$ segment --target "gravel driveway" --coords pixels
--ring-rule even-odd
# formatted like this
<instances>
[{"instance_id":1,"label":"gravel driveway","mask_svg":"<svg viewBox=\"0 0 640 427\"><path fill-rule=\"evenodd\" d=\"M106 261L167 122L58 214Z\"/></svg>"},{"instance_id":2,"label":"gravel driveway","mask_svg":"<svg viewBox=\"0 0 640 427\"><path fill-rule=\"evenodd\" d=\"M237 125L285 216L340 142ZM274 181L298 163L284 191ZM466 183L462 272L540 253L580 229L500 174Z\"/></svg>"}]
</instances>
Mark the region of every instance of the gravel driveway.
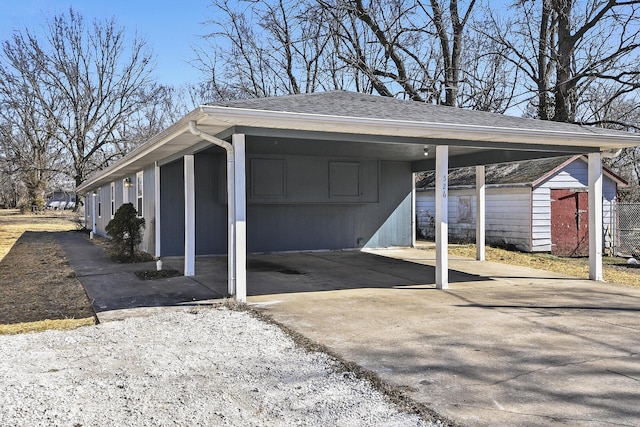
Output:
<instances>
[{"instance_id":1,"label":"gravel driveway","mask_svg":"<svg viewBox=\"0 0 640 427\"><path fill-rule=\"evenodd\" d=\"M133 318L65 332L58 331L12 336L0 336L0 425L62 426L116 425L147 426L182 425L259 426L263 425L416 426L436 425L399 411L365 381L357 379L351 374L336 372L336 363L323 353L310 353L299 348L277 327L254 318L249 313L232 311L225 308L208 308L190 312L167 312L146 318Z\"/></svg>"}]
</instances>

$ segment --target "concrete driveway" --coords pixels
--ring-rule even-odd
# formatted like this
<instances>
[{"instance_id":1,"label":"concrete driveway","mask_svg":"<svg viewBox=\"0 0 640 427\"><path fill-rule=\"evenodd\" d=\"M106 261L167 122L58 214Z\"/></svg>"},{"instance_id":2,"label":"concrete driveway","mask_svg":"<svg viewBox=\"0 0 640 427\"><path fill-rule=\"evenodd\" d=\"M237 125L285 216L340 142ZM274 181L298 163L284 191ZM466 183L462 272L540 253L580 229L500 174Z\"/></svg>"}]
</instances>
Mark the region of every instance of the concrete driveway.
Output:
<instances>
[{"instance_id":1,"label":"concrete driveway","mask_svg":"<svg viewBox=\"0 0 640 427\"><path fill-rule=\"evenodd\" d=\"M475 426L543 426L547 425L590 426L640 426L640 288L578 280L543 271L466 259L450 259L450 290L434 290L435 253L423 249L396 249L368 253L356 251L260 255L248 257L248 303L271 314L278 321L327 346L343 357L379 374L385 380L408 389L412 397L460 424ZM226 261L224 257L197 258L195 278L178 277L150 282L140 282L132 272L144 266L113 264L103 252L77 233L65 233L58 237L95 307L102 322L173 307L207 304L226 293ZM167 266L182 270L182 259L165 259Z\"/></svg>"},{"instance_id":2,"label":"concrete driveway","mask_svg":"<svg viewBox=\"0 0 640 427\"><path fill-rule=\"evenodd\" d=\"M264 255L250 261L249 286L249 303L273 316L278 321L327 346L343 357L379 374L385 380L408 388L412 397L461 424L474 426L615 425L640 426L640 288L573 279L542 271L493 263L451 259L450 290L438 291L433 286L435 254L424 250L402 249L366 253L352 252Z\"/></svg>"}]
</instances>

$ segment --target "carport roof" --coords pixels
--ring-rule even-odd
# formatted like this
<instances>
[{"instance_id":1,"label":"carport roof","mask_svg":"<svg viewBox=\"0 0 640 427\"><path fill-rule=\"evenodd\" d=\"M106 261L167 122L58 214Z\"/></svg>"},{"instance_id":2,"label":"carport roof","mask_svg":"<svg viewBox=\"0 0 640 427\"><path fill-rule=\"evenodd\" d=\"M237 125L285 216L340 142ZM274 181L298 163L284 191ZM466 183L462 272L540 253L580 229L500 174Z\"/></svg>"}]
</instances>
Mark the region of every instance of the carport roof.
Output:
<instances>
[{"instance_id":1,"label":"carport roof","mask_svg":"<svg viewBox=\"0 0 640 427\"><path fill-rule=\"evenodd\" d=\"M321 141L337 141L405 146L412 145L417 156L412 158L414 171L434 169L435 160L430 158L425 160L421 149L416 151L414 146L450 145L451 167L612 150L640 145L640 135L623 132L570 124L519 118L496 114L343 91L328 92L225 102L199 107L179 121L134 150L118 162L89 177L76 191L81 193L131 174L156 161L161 162L199 151L211 145L189 131L189 122L195 121L201 130L222 139L228 139L233 132L262 137L291 137Z\"/></svg>"},{"instance_id":2,"label":"carport roof","mask_svg":"<svg viewBox=\"0 0 640 427\"><path fill-rule=\"evenodd\" d=\"M522 185L537 186L569 164L575 161L587 162L583 155L557 157L537 159L519 162L495 164L487 166L485 173L485 184L491 186L518 186ZM476 167L466 167L449 170L448 181L449 188L460 187L476 187ZM421 174L416 184L417 189L433 189L435 185L435 173L432 171ZM623 188L628 185L626 181L603 166L603 173Z\"/></svg>"}]
</instances>

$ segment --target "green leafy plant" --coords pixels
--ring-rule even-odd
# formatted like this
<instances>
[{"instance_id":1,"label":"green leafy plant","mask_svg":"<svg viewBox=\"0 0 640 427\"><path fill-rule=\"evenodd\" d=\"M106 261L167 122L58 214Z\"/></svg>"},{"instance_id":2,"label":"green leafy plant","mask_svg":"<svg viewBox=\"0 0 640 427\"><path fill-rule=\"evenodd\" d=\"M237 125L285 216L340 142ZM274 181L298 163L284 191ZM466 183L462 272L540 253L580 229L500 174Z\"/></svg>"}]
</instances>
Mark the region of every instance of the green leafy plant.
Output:
<instances>
[{"instance_id":1,"label":"green leafy plant","mask_svg":"<svg viewBox=\"0 0 640 427\"><path fill-rule=\"evenodd\" d=\"M142 242L143 230L145 226L145 219L137 216L137 212L132 203L125 203L119 207L115 214L113 219L107 224L106 229L107 234L112 238L113 245L116 252L116 258L125 261L135 262L135 252L136 246Z\"/></svg>"}]
</instances>

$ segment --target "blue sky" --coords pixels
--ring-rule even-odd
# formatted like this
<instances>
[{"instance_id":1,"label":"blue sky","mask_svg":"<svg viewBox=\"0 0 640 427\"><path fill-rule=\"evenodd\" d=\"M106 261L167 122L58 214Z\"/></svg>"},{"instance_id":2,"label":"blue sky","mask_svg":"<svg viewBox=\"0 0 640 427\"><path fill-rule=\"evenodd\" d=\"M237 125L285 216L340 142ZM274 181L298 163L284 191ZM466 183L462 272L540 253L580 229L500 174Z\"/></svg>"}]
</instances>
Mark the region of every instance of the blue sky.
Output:
<instances>
[{"instance_id":1,"label":"blue sky","mask_svg":"<svg viewBox=\"0 0 640 427\"><path fill-rule=\"evenodd\" d=\"M0 40L6 40L14 30L27 28L38 32L47 19L55 15L66 12L71 7L82 15L90 23L94 18L103 19L114 17L119 25L125 28L126 35L132 36L136 32L146 40L156 56L157 65L155 74L160 83L177 85L196 81L200 77L199 72L186 62L194 57L192 46L199 42L199 36L207 32L202 23L212 18L212 11L208 6L211 0L180 0L174 1L126 0L0 0Z\"/></svg>"}]
</instances>

